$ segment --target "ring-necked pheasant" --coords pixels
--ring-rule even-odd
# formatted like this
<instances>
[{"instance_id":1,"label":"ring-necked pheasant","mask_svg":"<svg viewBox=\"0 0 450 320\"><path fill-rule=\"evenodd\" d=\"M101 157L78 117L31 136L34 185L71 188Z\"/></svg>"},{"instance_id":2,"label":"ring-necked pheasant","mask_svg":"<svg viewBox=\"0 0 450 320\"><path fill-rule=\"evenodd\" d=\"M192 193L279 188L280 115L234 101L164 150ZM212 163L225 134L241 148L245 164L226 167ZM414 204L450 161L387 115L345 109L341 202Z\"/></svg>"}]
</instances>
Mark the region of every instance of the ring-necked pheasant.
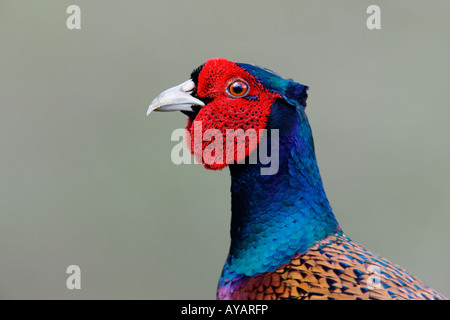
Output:
<instances>
[{"instance_id":1,"label":"ring-necked pheasant","mask_svg":"<svg viewBox=\"0 0 450 320\"><path fill-rule=\"evenodd\" d=\"M228 165L230 169L232 182L231 191L232 200L231 243L229 253L218 284L217 299L447 299L400 267L355 243L343 233L332 211L324 190L315 155L312 133L305 111L308 87L290 80L284 79L270 70L250 64L232 62L225 59L214 58L209 60L193 71L189 80L160 94L150 105L147 114L153 111L181 111L188 116L187 138L192 153L209 169L221 169ZM258 151L264 147L272 152L278 162L273 171L263 173L268 164ZM250 157L256 154L256 161L251 162ZM240 131L243 135L235 135Z\"/></svg>"}]
</instances>

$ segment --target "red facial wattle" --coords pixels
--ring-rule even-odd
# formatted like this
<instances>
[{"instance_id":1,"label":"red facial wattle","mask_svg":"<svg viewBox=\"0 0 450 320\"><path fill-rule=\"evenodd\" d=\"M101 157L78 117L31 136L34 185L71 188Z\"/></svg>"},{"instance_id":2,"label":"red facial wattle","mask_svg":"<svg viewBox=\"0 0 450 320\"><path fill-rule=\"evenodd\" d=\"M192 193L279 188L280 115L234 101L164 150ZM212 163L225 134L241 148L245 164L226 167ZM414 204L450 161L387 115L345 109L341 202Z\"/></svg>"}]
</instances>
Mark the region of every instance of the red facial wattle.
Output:
<instances>
[{"instance_id":1,"label":"red facial wattle","mask_svg":"<svg viewBox=\"0 0 450 320\"><path fill-rule=\"evenodd\" d=\"M261 130L266 128L271 106L280 95L267 90L251 75L245 70L234 63L224 59L210 59L204 64L198 77L197 92L198 97L210 100L198 113L193 121L189 120L186 128L190 135L190 150L195 156L206 168L215 170L225 168L230 161L230 157L227 158L227 150L234 150L232 162L240 162L254 150L259 142L261 135ZM250 139L245 139L245 150L238 150L235 140L230 138L227 145L227 134L230 133L229 129L236 130L240 129L249 134ZM214 142L214 146L221 145L223 149L214 148L214 152L208 152L215 138L207 135L212 132L221 133L222 142ZM198 130L201 126L201 137ZM232 141L234 146L229 145ZM257 133L252 136L252 132Z\"/></svg>"}]
</instances>

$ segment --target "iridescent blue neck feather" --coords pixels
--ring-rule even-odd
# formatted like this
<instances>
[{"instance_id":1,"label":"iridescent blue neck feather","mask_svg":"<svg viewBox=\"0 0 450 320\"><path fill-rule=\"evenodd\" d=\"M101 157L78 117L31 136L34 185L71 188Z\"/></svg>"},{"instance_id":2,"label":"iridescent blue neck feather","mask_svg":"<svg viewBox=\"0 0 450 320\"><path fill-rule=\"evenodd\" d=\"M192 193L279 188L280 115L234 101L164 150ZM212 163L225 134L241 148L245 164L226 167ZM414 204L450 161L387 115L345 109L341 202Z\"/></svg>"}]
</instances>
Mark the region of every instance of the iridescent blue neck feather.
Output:
<instances>
[{"instance_id":1,"label":"iridescent blue neck feather","mask_svg":"<svg viewBox=\"0 0 450 320\"><path fill-rule=\"evenodd\" d=\"M281 265L289 262L295 254L305 252L318 241L335 232L339 227L325 194L316 159L312 134L304 109L301 105L293 106L280 99L273 104L267 128L269 130L268 144L271 138L270 129L279 129L279 171L273 175L260 175L261 164L230 164L232 203L231 242L230 250L221 279L256 275L261 273L273 271Z\"/></svg>"}]
</instances>

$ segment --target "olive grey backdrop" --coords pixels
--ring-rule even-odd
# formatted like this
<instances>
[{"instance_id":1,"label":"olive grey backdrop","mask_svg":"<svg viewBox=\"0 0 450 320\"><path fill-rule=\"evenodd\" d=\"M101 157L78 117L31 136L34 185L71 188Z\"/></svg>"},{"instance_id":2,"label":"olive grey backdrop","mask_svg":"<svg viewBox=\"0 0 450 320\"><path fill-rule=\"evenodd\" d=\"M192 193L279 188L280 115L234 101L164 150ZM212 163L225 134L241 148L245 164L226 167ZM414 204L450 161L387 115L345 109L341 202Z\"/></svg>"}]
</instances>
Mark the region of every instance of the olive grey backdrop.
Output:
<instances>
[{"instance_id":1,"label":"olive grey backdrop","mask_svg":"<svg viewBox=\"0 0 450 320\"><path fill-rule=\"evenodd\" d=\"M313 130L320 169L329 200L344 231L357 242L409 270L444 295L450 296L449 262L450 188L450 89L449 1L440 1L184 1L47 1L1 0L0 11L0 299L214 299L216 286L229 245L230 204L228 168L218 172L208 171L199 165L174 165L170 160L172 130L185 126L186 117L180 113L157 113L145 117L147 106L158 93L187 79L192 70L212 56L261 65L310 86L307 111ZM81 7L81 30L66 29L66 8L73 3ZM81 267L81 290L66 289L66 268L73 264ZM381 6L381 30L366 29L367 9L372 3Z\"/></svg>"}]
</instances>

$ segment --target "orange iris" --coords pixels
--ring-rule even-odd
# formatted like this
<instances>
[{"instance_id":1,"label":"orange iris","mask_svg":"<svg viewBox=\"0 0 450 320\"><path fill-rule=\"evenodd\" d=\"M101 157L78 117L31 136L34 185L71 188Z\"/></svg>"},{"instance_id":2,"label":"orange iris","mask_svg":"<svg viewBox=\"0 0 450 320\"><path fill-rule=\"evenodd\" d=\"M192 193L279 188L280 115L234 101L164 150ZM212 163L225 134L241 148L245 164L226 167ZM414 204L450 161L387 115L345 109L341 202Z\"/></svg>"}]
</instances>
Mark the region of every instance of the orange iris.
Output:
<instances>
[{"instance_id":1,"label":"orange iris","mask_svg":"<svg viewBox=\"0 0 450 320\"><path fill-rule=\"evenodd\" d=\"M228 86L228 92L231 96L236 97L243 97L248 91L249 87L247 83L242 80L237 80L233 82Z\"/></svg>"}]
</instances>

